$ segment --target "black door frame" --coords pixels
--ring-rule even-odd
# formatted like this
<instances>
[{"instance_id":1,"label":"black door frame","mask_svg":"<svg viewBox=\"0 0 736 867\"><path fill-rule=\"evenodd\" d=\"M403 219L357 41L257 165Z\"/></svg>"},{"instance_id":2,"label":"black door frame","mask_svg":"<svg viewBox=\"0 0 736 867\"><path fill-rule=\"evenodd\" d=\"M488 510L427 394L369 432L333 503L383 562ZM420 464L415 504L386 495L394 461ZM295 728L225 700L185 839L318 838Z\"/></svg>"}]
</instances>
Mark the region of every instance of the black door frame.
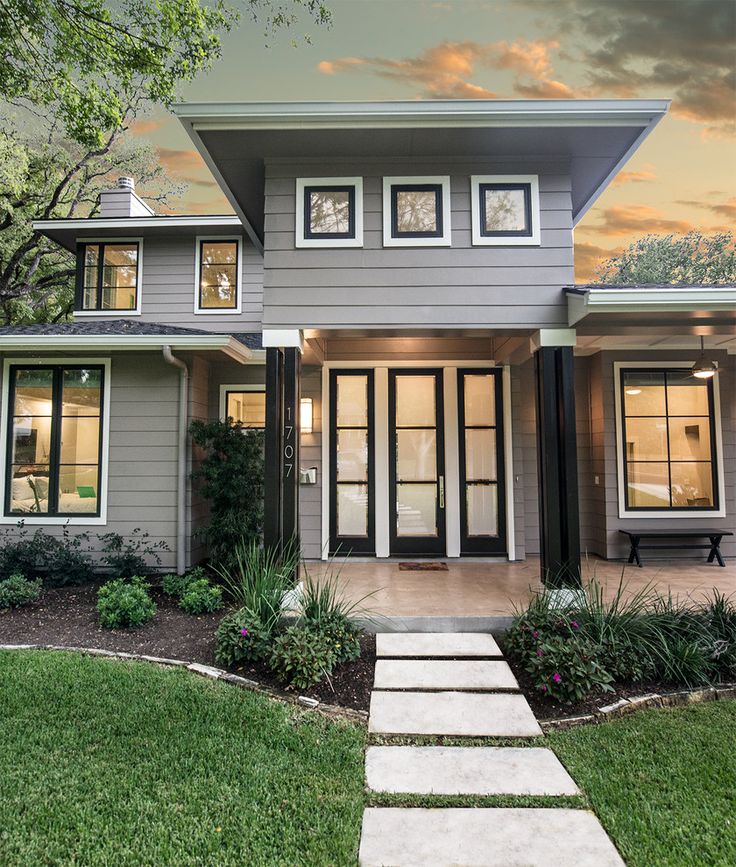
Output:
<instances>
[{"instance_id":1,"label":"black door frame","mask_svg":"<svg viewBox=\"0 0 736 867\"><path fill-rule=\"evenodd\" d=\"M388 420L389 442L389 523L390 555L435 556L446 556L446 525L444 499L440 485L445 483L444 422L444 409L443 392L444 374L442 368L388 368ZM437 537L417 537L397 536L397 506L396 489L397 485L396 458L396 376L431 375L435 377L436 438L437 458L437 494L436 503Z\"/></svg>"},{"instance_id":2,"label":"black door frame","mask_svg":"<svg viewBox=\"0 0 736 867\"><path fill-rule=\"evenodd\" d=\"M457 382L459 467L460 537L461 556L474 555L506 555L508 550L506 504L505 451L503 413L503 389L502 368L494 367L484 368L458 368ZM468 536L467 529L466 473L465 420L465 378L469 375L494 375L496 450L496 462L497 516L498 536Z\"/></svg>"},{"instance_id":3,"label":"black door frame","mask_svg":"<svg viewBox=\"0 0 736 867\"><path fill-rule=\"evenodd\" d=\"M347 369L330 369L329 380L329 499L329 555L338 553L344 556L352 554L375 556L376 547L375 540L375 400L374 368L349 368ZM338 537L337 530L337 396L336 381L338 376L352 376L367 376L367 480L368 494L367 537Z\"/></svg>"}]
</instances>

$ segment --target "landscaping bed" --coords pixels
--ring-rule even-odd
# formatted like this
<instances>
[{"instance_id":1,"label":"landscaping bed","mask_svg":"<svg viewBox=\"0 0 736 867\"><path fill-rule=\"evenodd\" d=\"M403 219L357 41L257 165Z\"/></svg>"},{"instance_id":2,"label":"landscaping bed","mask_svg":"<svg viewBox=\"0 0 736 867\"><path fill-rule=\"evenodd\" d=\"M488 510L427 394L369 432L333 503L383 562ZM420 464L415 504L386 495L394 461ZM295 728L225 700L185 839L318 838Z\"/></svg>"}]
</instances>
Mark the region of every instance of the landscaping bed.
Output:
<instances>
[{"instance_id":1,"label":"landscaping bed","mask_svg":"<svg viewBox=\"0 0 736 867\"><path fill-rule=\"evenodd\" d=\"M41 644L97 648L178 659L223 667L215 658L217 624L231 609L226 608L205 615L191 616L182 610L175 599L154 586L150 593L158 608L153 619L141 627L124 629L104 629L100 627L97 605L98 582L78 586L44 589L39 601L14 609L0 609L0 644ZM361 637L361 658L341 664L330 678L298 693L329 703L358 710L368 710L375 662L375 637L365 634ZM263 662L230 667L231 671L281 689L285 688Z\"/></svg>"}]
</instances>

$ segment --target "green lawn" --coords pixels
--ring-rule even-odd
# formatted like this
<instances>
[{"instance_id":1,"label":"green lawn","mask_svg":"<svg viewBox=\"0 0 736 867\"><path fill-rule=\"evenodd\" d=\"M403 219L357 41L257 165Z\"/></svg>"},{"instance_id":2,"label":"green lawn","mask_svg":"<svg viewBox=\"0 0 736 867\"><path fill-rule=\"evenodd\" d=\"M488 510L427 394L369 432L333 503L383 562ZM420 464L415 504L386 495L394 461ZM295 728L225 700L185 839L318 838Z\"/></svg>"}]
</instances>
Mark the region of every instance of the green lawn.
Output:
<instances>
[{"instance_id":1,"label":"green lawn","mask_svg":"<svg viewBox=\"0 0 736 867\"><path fill-rule=\"evenodd\" d=\"M659 867L663 865L725 865L736 865L736 701L717 701L680 709L643 711L616 722L577 728L551 734L549 741L581 788L630 867Z\"/></svg>"},{"instance_id":2,"label":"green lawn","mask_svg":"<svg viewBox=\"0 0 736 867\"><path fill-rule=\"evenodd\" d=\"M0 652L0 861L3 865L60 864L109 865L341 865L355 862L363 805L363 733L359 727L326 721L315 714L282 705L260 695L196 677L185 671L59 652Z\"/></svg>"}]
</instances>

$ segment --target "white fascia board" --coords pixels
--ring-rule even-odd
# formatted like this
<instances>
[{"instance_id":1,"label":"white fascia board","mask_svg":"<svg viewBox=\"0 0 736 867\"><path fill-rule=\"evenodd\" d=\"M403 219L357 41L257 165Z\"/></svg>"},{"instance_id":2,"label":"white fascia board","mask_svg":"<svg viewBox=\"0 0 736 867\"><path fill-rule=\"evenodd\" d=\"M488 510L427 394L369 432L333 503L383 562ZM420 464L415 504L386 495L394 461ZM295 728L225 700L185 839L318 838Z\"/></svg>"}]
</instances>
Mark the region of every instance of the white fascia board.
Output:
<instances>
[{"instance_id":1,"label":"white fascia board","mask_svg":"<svg viewBox=\"0 0 736 867\"><path fill-rule=\"evenodd\" d=\"M167 216L145 217L58 219L33 221L32 225L35 230L42 232L58 229L93 231L99 229L141 229L157 227L167 228L188 227L194 228L203 227L233 227L244 228L242 221L237 215L205 216L187 215L189 216Z\"/></svg>"},{"instance_id":2,"label":"white fascia board","mask_svg":"<svg viewBox=\"0 0 736 867\"><path fill-rule=\"evenodd\" d=\"M3 335L0 339L0 347L4 350L8 349L32 351L37 352L71 350L101 350L105 349L121 351L161 349L164 345L179 350L203 350L220 351L243 364L251 360L252 354L250 349L228 335L125 335L99 334L101 335Z\"/></svg>"},{"instance_id":3,"label":"white fascia board","mask_svg":"<svg viewBox=\"0 0 736 867\"><path fill-rule=\"evenodd\" d=\"M591 313L618 313L655 312L661 310L687 312L733 310L736 306L736 287L679 287L673 288L648 290L639 288L621 289L589 289L582 293L568 293L568 322L572 326Z\"/></svg>"}]
</instances>

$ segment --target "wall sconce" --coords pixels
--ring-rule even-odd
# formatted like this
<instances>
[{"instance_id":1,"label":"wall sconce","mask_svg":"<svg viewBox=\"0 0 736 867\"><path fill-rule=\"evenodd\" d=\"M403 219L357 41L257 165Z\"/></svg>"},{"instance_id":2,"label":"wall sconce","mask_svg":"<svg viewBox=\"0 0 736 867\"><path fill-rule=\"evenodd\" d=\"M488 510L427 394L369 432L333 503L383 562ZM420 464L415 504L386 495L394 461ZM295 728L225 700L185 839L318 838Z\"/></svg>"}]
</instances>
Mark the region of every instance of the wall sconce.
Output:
<instances>
[{"instance_id":1,"label":"wall sconce","mask_svg":"<svg viewBox=\"0 0 736 867\"><path fill-rule=\"evenodd\" d=\"M313 399L308 397L300 399L300 422L301 432L311 434L313 431Z\"/></svg>"}]
</instances>

